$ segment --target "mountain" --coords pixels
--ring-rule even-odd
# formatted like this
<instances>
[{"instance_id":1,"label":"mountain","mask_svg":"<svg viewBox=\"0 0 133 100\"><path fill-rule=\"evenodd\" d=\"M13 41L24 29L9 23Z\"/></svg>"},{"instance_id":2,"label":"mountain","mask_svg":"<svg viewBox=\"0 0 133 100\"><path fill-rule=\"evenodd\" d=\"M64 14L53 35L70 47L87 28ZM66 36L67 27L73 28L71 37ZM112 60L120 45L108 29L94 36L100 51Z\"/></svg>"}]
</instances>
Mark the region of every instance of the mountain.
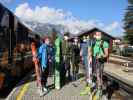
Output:
<instances>
[{"instance_id":1,"label":"mountain","mask_svg":"<svg viewBox=\"0 0 133 100\"><path fill-rule=\"evenodd\" d=\"M25 25L31 29L36 33L40 35L40 36L49 35L50 35L50 34L54 28L57 32L58 34L58 35L62 37L65 32L67 32L67 30L68 30L66 26L60 25L58 25L46 23L45 24L36 22L29 22L28 21L24 22Z\"/></svg>"},{"instance_id":2,"label":"mountain","mask_svg":"<svg viewBox=\"0 0 133 100\"><path fill-rule=\"evenodd\" d=\"M88 30L89 28L88 29L84 29L81 27L71 27L66 25L58 24L43 23L36 22L32 21L24 21L24 24L36 33L40 35L40 36L49 35L51 34L49 33L51 33L53 29L55 29L60 37L62 37L65 32L69 32L74 34L70 34L71 37L75 36L80 33L82 33Z\"/></svg>"}]
</instances>

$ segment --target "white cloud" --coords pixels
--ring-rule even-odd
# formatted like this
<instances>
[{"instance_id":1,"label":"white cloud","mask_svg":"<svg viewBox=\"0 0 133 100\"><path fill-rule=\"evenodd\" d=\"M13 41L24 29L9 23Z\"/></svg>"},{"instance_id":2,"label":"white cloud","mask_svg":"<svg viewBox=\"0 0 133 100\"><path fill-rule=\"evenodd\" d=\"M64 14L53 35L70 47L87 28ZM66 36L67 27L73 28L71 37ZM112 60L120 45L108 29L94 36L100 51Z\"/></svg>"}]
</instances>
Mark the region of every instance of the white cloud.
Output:
<instances>
[{"instance_id":1,"label":"white cloud","mask_svg":"<svg viewBox=\"0 0 133 100\"><path fill-rule=\"evenodd\" d=\"M110 32L118 28L119 27L119 23L116 21L112 23L103 29L105 29L105 31Z\"/></svg>"},{"instance_id":2,"label":"white cloud","mask_svg":"<svg viewBox=\"0 0 133 100\"><path fill-rule=\"evenodd\" d=\"M46 6L41 7L37 6L33 9L30 7L28 3L24 3L22 4L21 4L16 8L15 13L20 19L28 21L35 21L40 23L44 23L59 24L64 25L68 27L68 31L69 31L74 34L76 34L80 32L80 31L87 30L91 28L96 26L96 27L104 29L109 32L114 31L117 27L119 25L118 22L113 22L112 24L108 25L106 25L98 20L87 20L89 21L81 20L77 19L71 12L65 12L61 9L50 8Z\"/></svg>"}]
</instances>

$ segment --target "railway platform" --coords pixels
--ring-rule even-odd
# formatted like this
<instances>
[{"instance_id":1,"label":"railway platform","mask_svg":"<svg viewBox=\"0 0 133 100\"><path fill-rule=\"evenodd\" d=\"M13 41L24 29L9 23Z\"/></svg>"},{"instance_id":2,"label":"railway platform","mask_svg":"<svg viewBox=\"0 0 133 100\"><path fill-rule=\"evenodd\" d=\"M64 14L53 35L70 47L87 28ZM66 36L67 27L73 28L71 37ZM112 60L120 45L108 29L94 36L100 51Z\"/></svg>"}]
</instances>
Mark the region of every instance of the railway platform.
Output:
<instances>
[{"instance_id":1,"label":"railway platform","mask_svg":"<svg viewBox=\"0 0 133 100\"><path fill-rule=\"evenodd\" d=\"M133 86L133 72L125 72L124 70L124 66L114 64L110 63L111 64L105 64L105 68L104 69L105 73L106 73L115 78L118 80L119 80L126 84L131 86L132 88Z\"/></svg>"},{"instance_id":2,"label":"railway platform","mask_svg":"<svg viewBox=\"0 0 133 100\"><path fill-rule=\"evenodd\" d=\"M48 86L50 90L49 93L46 94L42 97L39 96L37 92L37 89L35 81L35 75L32 71L32 73L29 73L29 75L17 85L6 99L7 100L89 100L89 96L80 96L80 90L81 92L83 88L84 90L85 82L85 78L83 76L83 71L84 70L80 69L80 73L81 77L76 82L72 82L68 83L63 87L59 90L55 90L54 87L53 82L53 78L51 77L48 78ZM128 85L132 86L133 80L133 73L127 73L122 71L121 66L115 64L107 63L105 66L105 68L104 72L114 77L119 80L119 79L126 83ZM132 100L132 95L130 95L126 92L120 89L120 90L115 91L112 95L112 96L111 100ZM104 95L102 100L107 100Z\"/></svg>"}]
</instances>

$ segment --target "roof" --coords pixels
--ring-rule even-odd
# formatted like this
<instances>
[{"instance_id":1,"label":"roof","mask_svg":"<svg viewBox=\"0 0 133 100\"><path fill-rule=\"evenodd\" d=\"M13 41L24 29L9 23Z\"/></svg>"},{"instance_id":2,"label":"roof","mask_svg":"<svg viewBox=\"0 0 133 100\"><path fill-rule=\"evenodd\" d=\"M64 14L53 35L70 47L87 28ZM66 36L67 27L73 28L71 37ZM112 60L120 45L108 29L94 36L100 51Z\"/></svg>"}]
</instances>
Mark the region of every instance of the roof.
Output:
<instances>
[{"instance_id":1,"label":"roof","mask_svg":"<svg viewBox=\"0 0 133 100\"><path fill-rule=\"evenodd\" d=\"M111 38L113 39L117 39L116 38L110 35L106 32L102 31L104 30L99 30L101 29L94 27L96 28L93 28L89 30L78 34L77 36L80 37L84 35L89 33L90 34L91 34L96 31L99 31Z\"/></svg>"}]
</instances>

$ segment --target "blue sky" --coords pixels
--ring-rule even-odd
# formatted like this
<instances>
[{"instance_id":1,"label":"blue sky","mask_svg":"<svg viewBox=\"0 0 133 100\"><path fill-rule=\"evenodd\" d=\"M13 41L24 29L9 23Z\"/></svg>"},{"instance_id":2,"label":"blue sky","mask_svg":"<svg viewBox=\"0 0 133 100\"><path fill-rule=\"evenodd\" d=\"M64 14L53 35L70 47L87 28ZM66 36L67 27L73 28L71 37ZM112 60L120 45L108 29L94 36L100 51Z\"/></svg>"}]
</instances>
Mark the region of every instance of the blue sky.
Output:
<instances>
[{"instance_id":1,"label":"blue sky","mask_svg":"<svg viewBox=\"0 0 133 100\"><path fill-rule=\"evenodd\" d=\"M114 35L119 36L120 33L122 36L123 29L122 31L123 21L122 23L123 16L125 12L125 10L127 6L127 0L7 0L7 3L6 0L5 1L4 3L5 3L7 7L15 13L16 13L16 8L25 3L28 3L28 8L31 8L29 9L34 10L38 5L40 8L43 7L54 8L55 10L58 9L62 9L64 14L64 12L71 12L73 17L79 20L81 20L85 22L89 21L95 21L95 24L99 24L102 25L98 27L105 29L106 32L106 30L111 33L110 34ZM113 27L112 29L111 31L111 27Z\"/></svg>"}]
</instances>

